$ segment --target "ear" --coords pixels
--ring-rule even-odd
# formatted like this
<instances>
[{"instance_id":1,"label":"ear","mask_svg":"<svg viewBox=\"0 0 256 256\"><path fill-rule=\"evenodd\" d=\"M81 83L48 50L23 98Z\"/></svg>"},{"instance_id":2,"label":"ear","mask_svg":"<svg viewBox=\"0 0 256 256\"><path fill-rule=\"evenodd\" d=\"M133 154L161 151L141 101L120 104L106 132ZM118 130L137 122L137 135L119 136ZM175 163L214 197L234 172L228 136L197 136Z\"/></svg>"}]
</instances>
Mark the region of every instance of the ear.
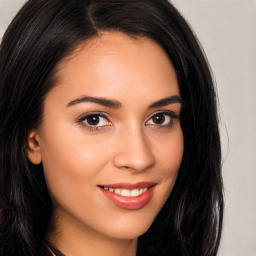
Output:
<instances>
[{"instance_id":1,"label":"ear","mask_svg":"<svg viewBox=\"0 0 256 256\"><path fill-rule=\"evenodd\" d=\"M29 160L31 163L36 165L40 164L42 160L41 153L40 142L40 138L38 132L35 130L33 130L29 132L27 138L27 142L26 155Z\"/></svg>"}]
</instances>

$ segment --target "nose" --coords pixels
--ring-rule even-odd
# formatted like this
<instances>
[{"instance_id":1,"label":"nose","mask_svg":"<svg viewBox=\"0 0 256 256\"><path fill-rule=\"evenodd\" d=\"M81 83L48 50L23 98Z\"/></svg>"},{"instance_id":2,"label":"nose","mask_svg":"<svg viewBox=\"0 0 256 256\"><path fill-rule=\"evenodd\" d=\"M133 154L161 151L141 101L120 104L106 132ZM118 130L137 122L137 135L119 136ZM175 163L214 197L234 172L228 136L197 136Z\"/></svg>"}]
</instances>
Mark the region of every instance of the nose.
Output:
<instances>
[{"instance_id":1,"label":"nose","mask_svg":"<svg viewBox=\"0 0 256 256\"><path fill-rule=\"evenodd\" d=\"M137 171L142 171L149 168L153 166L155 162L155 158L151 148L143 131L140 127L129 131L125 130L120 133L117 139L116 148L116 153L113 159L114 164L117 168L134 170Z\"/></svg>"}]
</instances>

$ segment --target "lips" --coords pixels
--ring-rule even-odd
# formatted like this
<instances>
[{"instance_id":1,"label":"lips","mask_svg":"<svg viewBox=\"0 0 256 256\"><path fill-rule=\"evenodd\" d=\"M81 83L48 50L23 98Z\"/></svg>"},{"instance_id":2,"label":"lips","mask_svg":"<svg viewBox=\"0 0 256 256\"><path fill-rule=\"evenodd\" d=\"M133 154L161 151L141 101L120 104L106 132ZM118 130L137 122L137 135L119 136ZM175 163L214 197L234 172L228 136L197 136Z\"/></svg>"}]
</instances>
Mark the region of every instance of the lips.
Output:
<instances>
[{"instance_id":1,"label":"lips","mask_svg":"<svg viewBox=\"0 0 256 256\"><path fill-rule=\"evenodd\" d=\"M117 206L121 208L132 210L140 209L147 205L150 201L153 195L154 189L156 183L148 182L141 182L137 183L133 183L135 184L127 183L118 183L114 184L102 185L98 186L99 188L105 196Z\"/></svg>"}]
</instances>

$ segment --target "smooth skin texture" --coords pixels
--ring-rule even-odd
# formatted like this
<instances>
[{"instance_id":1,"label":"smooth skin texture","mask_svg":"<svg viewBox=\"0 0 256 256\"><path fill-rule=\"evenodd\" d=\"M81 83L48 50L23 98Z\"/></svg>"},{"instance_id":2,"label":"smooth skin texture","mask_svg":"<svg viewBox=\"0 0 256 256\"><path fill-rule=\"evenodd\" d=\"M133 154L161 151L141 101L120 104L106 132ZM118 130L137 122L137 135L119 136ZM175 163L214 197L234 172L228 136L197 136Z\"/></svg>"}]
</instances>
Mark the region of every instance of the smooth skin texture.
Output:
<instances>
[{"instance_id":1,"label":"smooth skin texture","mask_svg":"<svg viewBox=\"0 0 256 256\"><path fill-rule=\"evenodd\" d=\"M168 101L163 104L153 104L166 98L180 95L175 71L168 57L161 47L148 38L134 38L119 32L105 32L81 45L60 64L56 76L58 82L45 98L42 122L38 128L29 133L27 154L30 161L36 164L42 160L47 185L54 204L53 228L48 237L53 244L67 256L95 255L116 256L136 255L137 238L147 231L169 196L175 183L183 154L183 136L178 117L180 113L181 103ZM144 181L157 183L154 189L153 197L147 205L138 210L129 210L118 207L103 194L97 185L119 183L135 183ZM103 103L88 97L103 98L112 101Z\"/></svg>"}]
</instances>

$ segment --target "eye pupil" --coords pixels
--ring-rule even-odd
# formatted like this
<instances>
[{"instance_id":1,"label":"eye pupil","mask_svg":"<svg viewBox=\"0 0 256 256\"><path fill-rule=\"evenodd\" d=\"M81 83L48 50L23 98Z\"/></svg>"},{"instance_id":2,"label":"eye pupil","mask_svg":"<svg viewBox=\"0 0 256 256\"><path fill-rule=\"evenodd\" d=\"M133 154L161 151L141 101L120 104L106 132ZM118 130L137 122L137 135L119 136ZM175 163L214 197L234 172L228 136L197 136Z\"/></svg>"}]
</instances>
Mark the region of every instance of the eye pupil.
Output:
<instances>
[{"instance_id":1,"label":"eye pupil","mask_svg":"<svg viewBox=\"0 0 256 256\"><path fill-rule=\"evenodd\" d=\"M95 115L91 115L93 116L89 116L87 120L87 123L90 125L95 125L99 124L100 118L99 120L99 116Z\"/></svg>"},{"instance_id":2,"label":"eye pupil","mask_svg":"<svg viewBox=\"0 0 256 256\"><path fill-rule=\"evenodd\" d=\"M165 120L165 118L164 114L159 114L157 115L156 115L152 118L154 123L159 124L163 124Z\"/></svg>"}]
</instances>

